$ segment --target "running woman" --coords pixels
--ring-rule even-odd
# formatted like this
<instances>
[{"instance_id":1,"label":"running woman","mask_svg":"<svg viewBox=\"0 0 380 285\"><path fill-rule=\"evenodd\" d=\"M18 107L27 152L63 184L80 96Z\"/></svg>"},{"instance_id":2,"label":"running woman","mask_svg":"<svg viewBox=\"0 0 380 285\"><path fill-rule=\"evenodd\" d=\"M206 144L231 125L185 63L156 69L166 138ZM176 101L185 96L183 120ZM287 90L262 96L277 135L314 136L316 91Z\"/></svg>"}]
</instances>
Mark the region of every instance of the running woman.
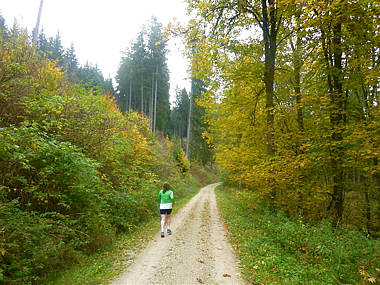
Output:
<instances>
[{"instance_id":1,"label":"running woman","mask_svg":"<svg viewBox=\"0 0 380 285\"><path fill-rule=\"evenodd\" d=\"M170 215L172 211L172 206L174 202L174 194L172 190L170 190L170 186L168 182L163 183L162 191L161 189L158 196L160 204L161 224L161 236L163 239L164 235L164 231L165 219L167 223L167 232L169 236L172 232L170 226Z\"/></svg>"}]
</instances>

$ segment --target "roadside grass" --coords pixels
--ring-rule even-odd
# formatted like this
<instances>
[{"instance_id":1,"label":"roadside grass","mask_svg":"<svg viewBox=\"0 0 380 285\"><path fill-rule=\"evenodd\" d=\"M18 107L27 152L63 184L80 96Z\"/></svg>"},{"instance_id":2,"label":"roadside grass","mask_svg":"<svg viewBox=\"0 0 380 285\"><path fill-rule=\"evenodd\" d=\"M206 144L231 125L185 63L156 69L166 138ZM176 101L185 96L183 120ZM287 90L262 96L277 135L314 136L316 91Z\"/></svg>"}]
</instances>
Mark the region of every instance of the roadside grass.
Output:
<instances>
[{"instance_id":1,"label":"roadside grass","mask_svg":"<svg viewBox=\"0 0 380 285\"><path fill-rule=\"evenodd\" d=\"M121 273L123 269L133 260L135 254L139 252L155 233L158 229L158 223L152 219L151 221L145 223L140 227L136 227L135 230L119 236L116 241L104 249L90 256L83 256L79 263L67 270L59 272L55 275L48 276L50 281L46 284L63 284L67 285L76 284L107 284L116 276Z\"/></svg>"},{"instance_id":2,"label":"roadside grass","mask_svg":"<svg viewBox=\"0 0 380 285\"><path fill-rule=\"evenodd\" d=\"M63 270L49 276L47 284L53 285L92 284L108 284L124 271L128 265L132 263L135 257L146 245L159 230L160 226L160 217L157 205L157 215L153 216L147 221L138 226L134 226L129 232L119 235L113 243L96 253L89 256L83 256L78 263L68 270ZM180 182L176 183L175 192L175 205L173 211L173 216L195 195L199 192L200 188L193 179L186 179L187 183Z\"/></svg>"},{"instance_id":3,"label":"roadside grass","mask_svg":"<svg viewBox=\"0 0 380 285\"><path fill-rule=\"evenodd\" d=\"M237 190L223 185L216 188L218 205L231 240L240 262L244 278L251 284L380 284L380 239L367 239L363 233L351 228L333 229L327 221L317 225L311 225L304 222L300 219L295 220L289 218L283 213L276 213L258 203L252 192Z\"/></svg>"}]
</instances>

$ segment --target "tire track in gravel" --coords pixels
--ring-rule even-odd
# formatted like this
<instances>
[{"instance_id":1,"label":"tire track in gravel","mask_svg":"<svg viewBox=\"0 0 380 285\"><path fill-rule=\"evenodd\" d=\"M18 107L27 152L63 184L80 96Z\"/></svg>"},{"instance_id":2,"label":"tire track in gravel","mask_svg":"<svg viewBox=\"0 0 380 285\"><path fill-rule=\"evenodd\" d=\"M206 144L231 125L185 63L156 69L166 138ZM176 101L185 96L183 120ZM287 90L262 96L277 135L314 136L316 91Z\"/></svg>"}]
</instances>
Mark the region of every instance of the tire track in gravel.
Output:
<instances>
[{"instance_id":1,"label":"tire track in gravel","mask_svg":"<svg viewBox=\"0 0 380 285\"><path fill-rule=\"evenodd\" d=\"M217 208L214 188L219 184L211 184L201 189L199 193L188 202L181 211L172 217L172 226L173 234L162 238L157 234L144 250L140 254L135 261L113 284L243 284L231 246L227 241L226 232L221 222Z\"/></svg>"}]
</instances>

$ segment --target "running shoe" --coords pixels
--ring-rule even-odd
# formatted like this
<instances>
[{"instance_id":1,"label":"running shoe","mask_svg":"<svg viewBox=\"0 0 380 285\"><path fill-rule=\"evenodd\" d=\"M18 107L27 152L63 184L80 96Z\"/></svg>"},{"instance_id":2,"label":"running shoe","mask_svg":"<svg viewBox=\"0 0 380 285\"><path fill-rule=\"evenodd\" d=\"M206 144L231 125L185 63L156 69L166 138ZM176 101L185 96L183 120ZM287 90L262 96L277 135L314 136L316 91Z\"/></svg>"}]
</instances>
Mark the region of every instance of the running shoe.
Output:
<instances>
[{"instance_id":1,"label":"running shoe","mask_svg":"<svg viewBox=\"0 0 380 285\"><path fill-rule=\"evenodd\" d=\"M164 238L164 232L161 232L161 238Z\"/></svg>"},{"instance_id":2,"label":"running shoe","mask_svg":"<svg viewBox=\"0 0 380 285\"><path fill-rule=\"evenodd\" d=\"M167 229L168 236L169 235L173 234L172 233L171 229Z\"/></svg>"}]
</instances>

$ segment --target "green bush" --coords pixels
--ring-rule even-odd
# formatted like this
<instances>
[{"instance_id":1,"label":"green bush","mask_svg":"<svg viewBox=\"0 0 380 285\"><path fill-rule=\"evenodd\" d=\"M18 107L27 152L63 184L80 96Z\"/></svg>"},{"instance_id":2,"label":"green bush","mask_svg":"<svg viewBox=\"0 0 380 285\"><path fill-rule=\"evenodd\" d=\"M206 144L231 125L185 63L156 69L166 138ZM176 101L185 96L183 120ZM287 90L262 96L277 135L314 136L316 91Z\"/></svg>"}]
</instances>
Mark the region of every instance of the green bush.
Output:
<instances>
[{"instance_id":1,"label":"green bush","mask_svg":"<svg viewBox=\"0 0 380 285\"><path fill-rule=\"evenodd\" d=\"M24 211L20 209L18 200L14 200L9 202L0 201L0 227L1 231L0 244L0 249L1 253L0 260L0 283L8 284L17 283L23 284L34 283L39 280L39 276L43 275L44 271L50 268L62 267L65 268L77 260L78 254L75 249L82 241L77 235L75 227L67 217L56 213L46 213L42 215L37 213Z\"/></svg>"},{"instance_id":2,"label":"green bush","mask_svg":"<svg viewBox=\"0 0 380 285\"><path fill-rule=\"evenodd\" d=\"M252 192L246 191L239 191L224 186L217 189L218 202L224 219L231 233L232 240L237 246L239 257L242 261L243 270L249 281L258 283L269 284L355 284L378 280L380 262L380 241L367 239L363 233L351 228L334 228L327 221L318 225L312 225L305 223L300 219L296 220L290 218L282 212L275 213L272 209L259 205Z\"/></svg>"},{"instance_id":3,"label":"green bush","mask_svg":"<svg viewBox=\"0 0 380 285\"><path fill-rule=\"evenodd\" d=\"M150 185L142 185L140 190L129 190L126 187L124 191L114 191L109 200L111 221L115 228L120 232L127 232L135 227L139 226L143 222L149 220L154 215L154 211L157 210L157 199L158 187L155 188Z\"/></svg>"},{"instance_id":4,"label":"green bush","mask_svg":"<svg viewBox=\"0 0 380 285\"><path fill-rule=\"evenodd\" d=\"M97 210L102 204L101 199L104 189L97 170L99 164L88 158L77 148L66 142L60 142L33 128L23 126L19 128L4 128L0 129L1 142L0 147L0 160L2 165L0 183L7 191L6 198L11 199L20 199L25 210L42 212L56 212L64 214L74 214Z\"/></svg>"},{"instance_id":5,"label":"green bush","mask_svg":"<svg viewBox=\"0 0 380 285\"><path fill-rule=\"evenodd\" d=\"M184 173L188 173L190 169L190 163L185 154L185 153L182 148L178 146L174 151L174 153L173 154L178 166L181 170Z\"/></svg>"},{"instance_id":6,"label":"green bush","mask_svg":"<svg viewBox=\"0 0 380 285\"><path fill-rule=\"evenodd\" d=\"M0 185L1 193L0 200L1 230L2 234L0 264L4 281L19 280L26 282L36 279L42 271L60 264L63 260L72 259L76 250L92 250L94 242L113 233L105 211L106 205L103 201L104 192L105 188L97 172L99 164L86 157L76 148L69 143L59 142L50 138L45 134L32 128L23 127L17 128L0 128Z\"/></svg>"}]
</instances>

